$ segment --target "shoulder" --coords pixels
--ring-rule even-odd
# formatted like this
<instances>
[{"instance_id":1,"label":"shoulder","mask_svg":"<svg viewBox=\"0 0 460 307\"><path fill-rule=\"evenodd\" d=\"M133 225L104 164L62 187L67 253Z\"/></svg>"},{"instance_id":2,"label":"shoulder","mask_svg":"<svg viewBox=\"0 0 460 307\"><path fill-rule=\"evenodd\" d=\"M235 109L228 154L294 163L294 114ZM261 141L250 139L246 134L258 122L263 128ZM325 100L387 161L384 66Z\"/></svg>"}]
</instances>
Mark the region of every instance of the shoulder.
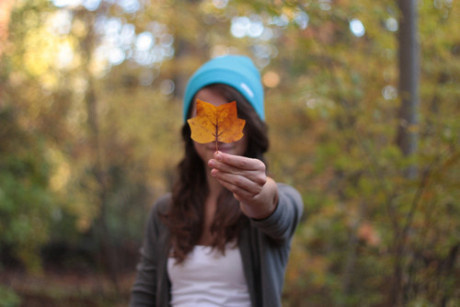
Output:
<instances>
[{"instance_id":1,"label":"shoulder","mask_svg":"<svg viewBox=\"0 0 460 307\"><path fill-rule=\"evenodd\" d=\"M148 218L148 223L151 224L158 226L158 225L163 224L162 221L162 216L164 216L168 211L169 210L172 198L171 193L167 193L156 200L153 205L150 209L150 212Z\"/></svg>"},{"instance_id":2,"label":"shoulder","mask_svg":"<svg viewBox=\"0 0 460 307\"><path fill-rule=\"evenodd\" d=\"M158 213L162 214L167 212L169 208L171 203L172 197L171 193L167 193L156 200L152 208L152 211L158 214Z\"/></svg>"}]
</instances>

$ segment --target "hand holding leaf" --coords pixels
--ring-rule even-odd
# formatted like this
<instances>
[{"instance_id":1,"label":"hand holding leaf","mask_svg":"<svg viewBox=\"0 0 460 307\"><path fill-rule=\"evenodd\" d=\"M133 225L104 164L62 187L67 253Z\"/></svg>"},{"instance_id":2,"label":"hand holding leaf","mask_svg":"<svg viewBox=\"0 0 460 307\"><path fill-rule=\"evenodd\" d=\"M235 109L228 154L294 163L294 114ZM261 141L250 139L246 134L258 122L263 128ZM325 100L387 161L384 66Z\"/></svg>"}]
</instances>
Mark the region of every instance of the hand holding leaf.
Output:
<instances>
[{"instance_id":1,"label":"hand holding leaf","mask_svg":"<svg viewBox=\"0 0 460 307\"><path fill-rule=\"evenodd\" d=\"M218 142L229 143L235 142L243 137L243 129L246 121L237 117L237 110L235 101L218 106L199 100L196 101L196 116L193 118L187 121L191 129L191 138L195 141L202 144L206 143L215 142L216 144L216 152L218 149Z\"/></svg>"}]
</instances>

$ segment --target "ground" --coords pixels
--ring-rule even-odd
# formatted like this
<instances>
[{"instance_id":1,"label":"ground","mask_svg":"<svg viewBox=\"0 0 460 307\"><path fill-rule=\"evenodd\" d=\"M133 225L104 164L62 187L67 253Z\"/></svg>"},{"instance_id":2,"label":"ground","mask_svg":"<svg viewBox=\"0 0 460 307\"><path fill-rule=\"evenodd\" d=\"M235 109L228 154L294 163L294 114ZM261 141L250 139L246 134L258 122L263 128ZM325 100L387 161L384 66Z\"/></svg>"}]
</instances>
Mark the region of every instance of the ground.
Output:
<instances>
[{"instance_id":1,"label":"ground","mask_svg":"<svg viewBox=\"0 0 460 307\"><path fill-rule=\"evenodd\" d=\"M71 307L76 306L128 306L129 292L135 276L133 272L121 274L116 277L116 281L102 274L91 272L66 271L45 270L40 273L31 274L19 270L1 271L0 278L0 286L4 291L0 291L0 295L8 295L12 303L5 302L5 299L0 300L0 306L22 306L33 307L44 306L48 307L59 306ZM20 301L19 305L15 303L18 297Z\"/></svg>"}]
</instances>

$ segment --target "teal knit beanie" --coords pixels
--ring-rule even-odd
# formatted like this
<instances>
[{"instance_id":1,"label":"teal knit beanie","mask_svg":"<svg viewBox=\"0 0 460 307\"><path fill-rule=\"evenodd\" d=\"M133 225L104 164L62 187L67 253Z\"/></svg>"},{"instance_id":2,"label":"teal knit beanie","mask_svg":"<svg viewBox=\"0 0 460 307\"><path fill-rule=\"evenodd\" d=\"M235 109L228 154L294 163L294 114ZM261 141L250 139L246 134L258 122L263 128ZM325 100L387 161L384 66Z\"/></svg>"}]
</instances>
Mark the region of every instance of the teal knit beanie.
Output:
<instances>
[{"instance_id":1,"label":"teal knit beanie","mask_svg":"<svg viewBox=\"0 0 460 307\"><path fill-rule=\"evenodd\" d=\"M261 119L265 121L264 104L264 93L260 73L249 57L237 55L227 55L212 59L201 66L191 77L186 87L183 103L183 118L186 122L188 112L195 94L203 87L216 83L220 83L228 85L234 88L244 96L255 110Z\"/></svg>"}]
</instances>

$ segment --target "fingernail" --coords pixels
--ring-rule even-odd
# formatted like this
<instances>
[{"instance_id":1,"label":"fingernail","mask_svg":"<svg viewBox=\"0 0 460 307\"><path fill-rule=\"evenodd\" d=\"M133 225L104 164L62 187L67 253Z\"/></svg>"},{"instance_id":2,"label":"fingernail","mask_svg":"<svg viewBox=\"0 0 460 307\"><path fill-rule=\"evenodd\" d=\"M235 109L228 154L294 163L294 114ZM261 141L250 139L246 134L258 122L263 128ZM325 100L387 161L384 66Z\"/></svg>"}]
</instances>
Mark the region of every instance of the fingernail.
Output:
<instances>
[{"instance_id":1,"label":"fingernail","mask_svg":"<svg viewBox=\"0 0 460 307\"><path fill-rule=\"evenodd\" d=\"M217 151L215 154L216 159L220 161L221 159L222 161L222 157L221 152Z\"/></svg>"}]
</instances>

